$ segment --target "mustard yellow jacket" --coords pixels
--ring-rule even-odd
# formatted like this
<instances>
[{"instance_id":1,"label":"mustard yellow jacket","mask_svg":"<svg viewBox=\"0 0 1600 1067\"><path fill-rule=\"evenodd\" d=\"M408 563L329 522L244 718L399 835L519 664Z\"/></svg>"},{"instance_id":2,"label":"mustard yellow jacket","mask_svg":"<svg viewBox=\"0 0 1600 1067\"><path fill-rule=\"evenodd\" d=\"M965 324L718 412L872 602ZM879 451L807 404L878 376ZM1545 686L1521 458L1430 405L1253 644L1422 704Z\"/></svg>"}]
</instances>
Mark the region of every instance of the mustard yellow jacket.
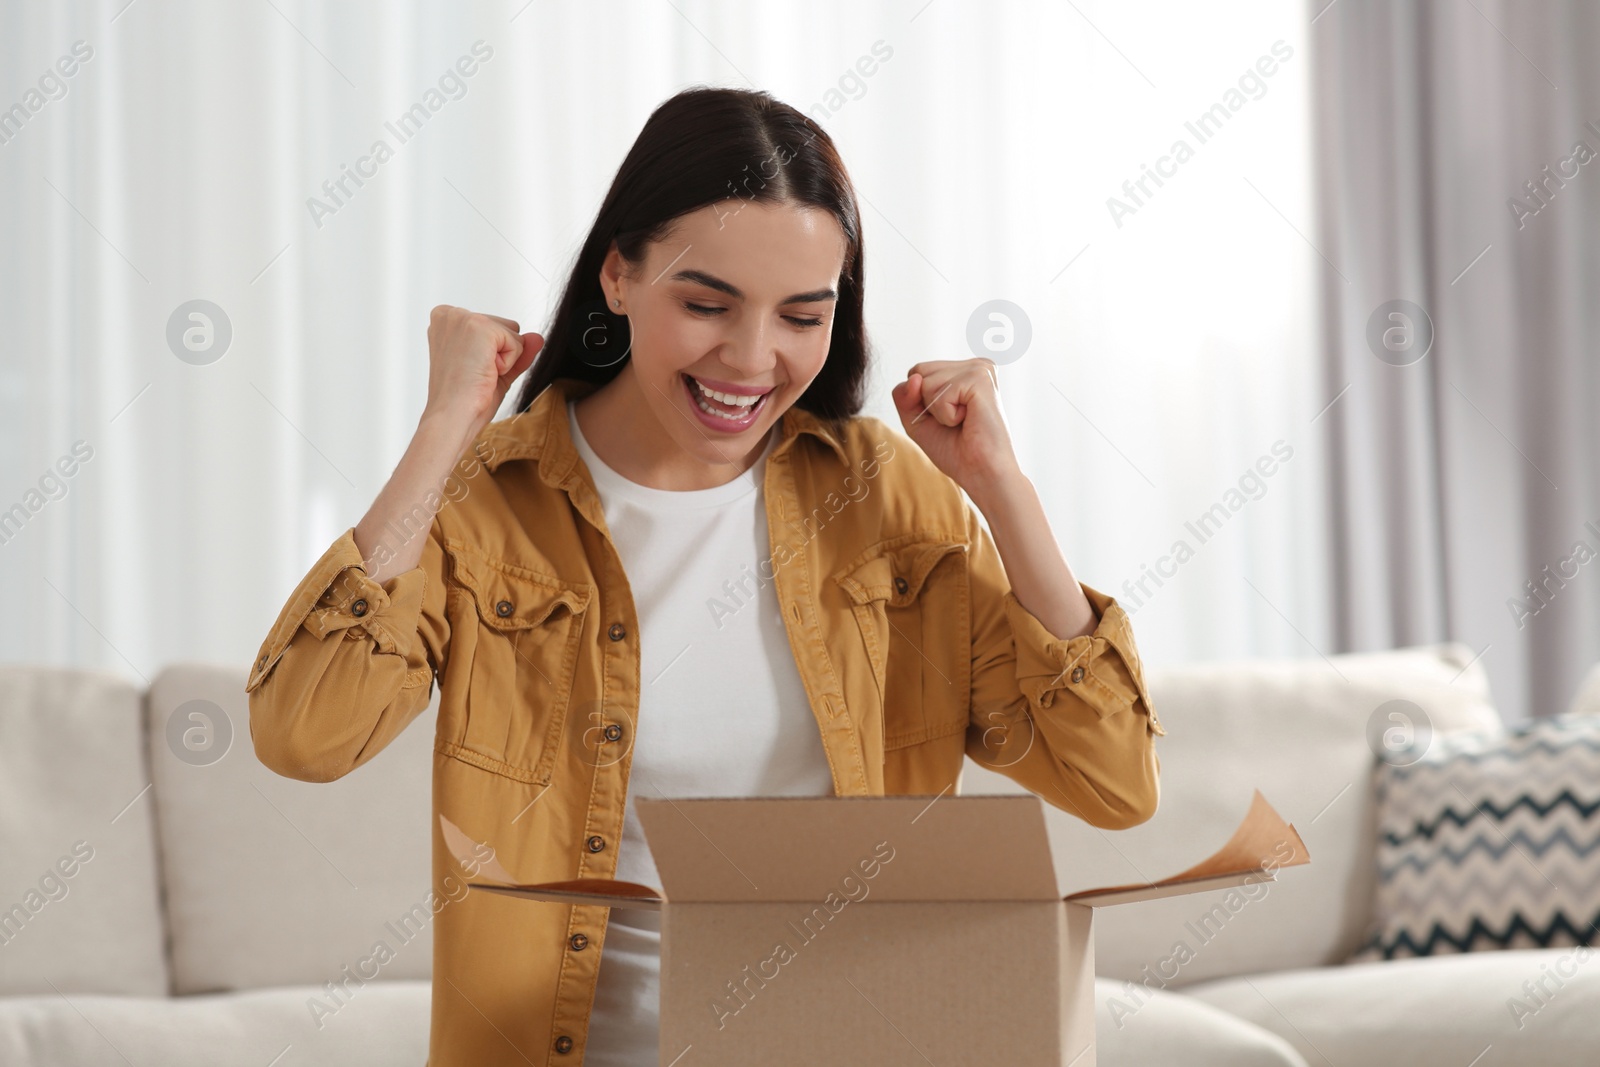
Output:
<instances>
[{"instance_id":1,"label":"mustard yellow jacket","mask_svg":"<svg viewBox=\"0 0 1600 1067\"><path fill-rule=\"evenodd\" d=\"M351 529L335 541L294 590L259 652L248 679L251 738L260 761L279 774L304 781L336 780L375 756L429 704L435 679L440 687L433 769L434 952L429 1067L580 1063L608 911L462 891L467 876L444 845L439 814L493 849L502 866L526 883L614 876L641 679L635 607L592 480L570 438L565 402L595 386L560 379L522 413L487 426L444 487L437 516L390 532L427 538L420 565L381 584L367 577ZM954 793L967 755L1100 828L1124 828L1147 820L1157 807L1159 763L1152 740L1163 731L1153 711L1127 616L1114 599L1083 586L1100 619L1094 633L1062 641L1050 633L1012 594L996 546L959 490L903 433L870 416L830 423L794 407L785 413L763 478L772 552L761 579L771 579L839 795Z\"/></svg>"}]
</instances>

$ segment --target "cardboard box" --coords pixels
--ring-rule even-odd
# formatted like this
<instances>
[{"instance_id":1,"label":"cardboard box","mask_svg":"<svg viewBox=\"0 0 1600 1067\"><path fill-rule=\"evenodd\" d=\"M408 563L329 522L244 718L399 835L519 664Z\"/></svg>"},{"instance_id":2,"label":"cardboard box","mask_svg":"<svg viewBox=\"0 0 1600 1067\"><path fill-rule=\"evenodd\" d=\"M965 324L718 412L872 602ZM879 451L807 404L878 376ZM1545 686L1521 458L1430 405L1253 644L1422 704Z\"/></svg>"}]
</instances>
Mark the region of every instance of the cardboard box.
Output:
<instances>
[{"instance_id":1,"label":"cardboard box","mask_svg":"<svg viewBox=\"0 0 1600 1067\"><path fill-rule=\"evenodd\" d=\"M446 820L446 841L463 864L492 881L470 881L471 888L537 900L662 910L660 1063L665 1067L776 1067L850 1063L1006 1067L1094 1067L1093 915L1099 907L1275 880L1277 868L1310 862L1303 842L1259 794L1231 840L1207 860L1165 880L1063 894L1052 861L1042 802L1037 796L847 798L639 799L637 809L663 884L661 890L606 879L523 886L492 861L471 863L474 843Z\"/></svg>"}]
</instances>

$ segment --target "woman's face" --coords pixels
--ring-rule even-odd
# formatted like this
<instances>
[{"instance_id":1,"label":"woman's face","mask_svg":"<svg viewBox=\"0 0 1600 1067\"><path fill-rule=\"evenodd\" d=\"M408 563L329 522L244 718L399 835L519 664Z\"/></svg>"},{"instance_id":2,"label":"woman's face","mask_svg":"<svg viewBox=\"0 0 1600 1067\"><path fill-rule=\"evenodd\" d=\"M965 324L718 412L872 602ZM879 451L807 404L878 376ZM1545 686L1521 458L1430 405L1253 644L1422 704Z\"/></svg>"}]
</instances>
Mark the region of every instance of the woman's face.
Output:
<instances>
[{"instance_id":1,"label":"woman's face","mask_svg":"<svg viewBox=\"0 0 1600 1067\"><path fill-rule=\"evenodd\" d=\"M607 302L620 298L631 332L631 358L627 368L662 430L684 450L710 464L725 464L748 455L820 372L829 349L839 278L847 248L842 230L832 213L816 208L730 199L682 216L672 234L650 245L643 268L623 275L626 266L614 246L601 271Z\"/></svg>"}]
</instances>

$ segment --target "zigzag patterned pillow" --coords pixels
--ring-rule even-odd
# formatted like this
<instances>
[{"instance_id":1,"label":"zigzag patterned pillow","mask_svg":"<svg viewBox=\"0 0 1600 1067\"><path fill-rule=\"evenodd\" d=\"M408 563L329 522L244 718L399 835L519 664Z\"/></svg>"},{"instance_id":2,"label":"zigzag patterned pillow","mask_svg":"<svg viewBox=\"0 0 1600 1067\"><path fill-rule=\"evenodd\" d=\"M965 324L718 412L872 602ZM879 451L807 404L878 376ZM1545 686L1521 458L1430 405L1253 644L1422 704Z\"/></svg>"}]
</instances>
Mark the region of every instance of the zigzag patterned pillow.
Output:
<instances>
[{"instance_id":1,"label":"zigzag patterned pillow","mask_svg":"<svg viewBox=\"0 0 1600 1067\"><path fill-rule=\"evenodd\" d=\"M1515 727L1494 735L1472 732L1435 736L1425 753L1397 754L1379 763L1375 775L1378 816L1378 882L1371 933L1350 962L1501 949L1600 944L1600 717L1566 716Z\"/></svg>"}]
</instances>

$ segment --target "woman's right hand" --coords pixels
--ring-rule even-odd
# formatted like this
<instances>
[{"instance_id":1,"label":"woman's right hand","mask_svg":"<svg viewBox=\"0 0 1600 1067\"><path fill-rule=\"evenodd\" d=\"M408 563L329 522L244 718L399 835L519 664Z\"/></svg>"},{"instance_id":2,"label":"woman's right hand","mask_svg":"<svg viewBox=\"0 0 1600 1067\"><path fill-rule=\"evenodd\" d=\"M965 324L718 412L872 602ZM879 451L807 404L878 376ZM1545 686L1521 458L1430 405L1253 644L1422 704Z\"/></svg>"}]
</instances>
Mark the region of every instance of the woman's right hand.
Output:
<instances>
[{"instance_id":1,"label":"woman's right hand","mask_svg":"<svg viewBox=\"0 0 1600 1067\"><path fill-rule=\"evenodd\" d=\"M353 532L367 575L380 583L419 565L427 529L447 497L442 492L462 455L496 413L511 383L530 366L545 341L538 333L520 334L517 322L442 304L432 310L429 327L430 370L427 402L417 430L393 474Z\"/></svg>"},{"instance_id":2,"label":"woman's right hand","mask_svg":"<svg viewBox=\"0 0 1600 1067\"><path fill-rule=\"evenodd\" d=\"M432 309L428 330L430 362L428 393L424 416L439 416L447 423L461 427L470 443L494 416L512 382L530 366L545 341L538 333L520 333L517 322L445 304Z\"/></svg>"}]
</instances>

